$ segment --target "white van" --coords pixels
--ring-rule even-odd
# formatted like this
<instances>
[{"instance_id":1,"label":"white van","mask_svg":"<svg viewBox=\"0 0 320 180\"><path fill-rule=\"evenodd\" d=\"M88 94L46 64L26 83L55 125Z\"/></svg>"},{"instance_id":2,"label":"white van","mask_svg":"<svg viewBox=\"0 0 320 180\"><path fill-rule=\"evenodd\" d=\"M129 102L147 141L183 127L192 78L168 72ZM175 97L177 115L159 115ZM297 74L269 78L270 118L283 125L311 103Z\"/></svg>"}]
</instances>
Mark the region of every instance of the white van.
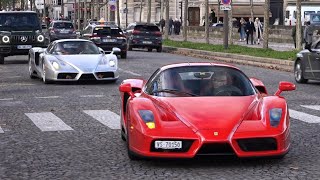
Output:
<instances>
[{"instance_id":1,"label":"white van","mask_svg":"<svg viewBox=\"0 0 320 180\"><path fill-rule=\"evenodd\" d=\"M306 21L309 17L308 15L311 13L320 13L320 5L302 5L301 8L301 18L302 24L303 26L305 19ZM288 6L287 6L286 10L285 25L288 26L295 26L296 24L296 6L290 5Z\"/></svg>"}]
</instances>

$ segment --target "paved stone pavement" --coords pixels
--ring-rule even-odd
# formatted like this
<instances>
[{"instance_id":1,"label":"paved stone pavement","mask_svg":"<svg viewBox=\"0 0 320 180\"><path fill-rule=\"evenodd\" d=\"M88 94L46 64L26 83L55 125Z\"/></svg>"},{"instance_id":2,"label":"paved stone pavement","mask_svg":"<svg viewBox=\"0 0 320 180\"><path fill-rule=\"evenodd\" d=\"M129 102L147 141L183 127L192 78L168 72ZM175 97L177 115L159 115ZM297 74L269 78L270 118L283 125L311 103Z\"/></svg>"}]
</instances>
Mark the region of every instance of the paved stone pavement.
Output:
<instances>
[{"instance_id":1,"label":"paved stone pavement","mask_svg":"<svg viewBox=\"0 0 320 180\"><path fill-rule=\"evenodd\" d=\"M269 48L279 51L289 51L294 50L294 44L282 43L269 42ZM247 46L246 42L237 40L232 41L235 45L239 45L243 46L259 48L263 48L263 41L258 45L259 44L255 44L251 45L251 41L249 39L249 43ZM196 37L198 38L192 37L188 37L188 41L195 42L200 42L205 43L205 38L201 37ZM210 38L209 40L210 44L223 44L223 39L219 38ZM180 35L173 35L169 36L169 39L177 41L183 41L183 37L180 33Z\"/></svg>"}]
</instances>

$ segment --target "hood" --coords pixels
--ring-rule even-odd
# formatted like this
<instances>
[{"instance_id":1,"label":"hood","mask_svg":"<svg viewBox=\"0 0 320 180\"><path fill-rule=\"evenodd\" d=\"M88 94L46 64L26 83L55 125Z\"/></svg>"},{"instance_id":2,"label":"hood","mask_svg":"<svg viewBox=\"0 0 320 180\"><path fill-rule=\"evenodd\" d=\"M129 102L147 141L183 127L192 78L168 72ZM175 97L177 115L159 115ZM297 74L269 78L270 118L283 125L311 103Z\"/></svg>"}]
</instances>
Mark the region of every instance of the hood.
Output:
<instances>
[{"instance_id":1,"label":"hood","mask_svg":"<svg viewBox=\"0 0 320 180\"><path fill-rule=\"evenodd\" d=\"M221 97L198 97L176 98L163 98L161 101L169 106L180 120L186 124L193 127L194 131L211 130L223 130L226 134L230 134L233 128L241 121L243 117L248 111L250 106L255 99L254 94L253 96Z\"/></svg>"},{"instance_id":2,"label":"hood","mask_svg":"<svg viewBox=\"0 0 320 180\"><path fill-rule=\"evenodd\" d=\"M94 71L103 56L104 55L99 54L95 54L93 55L56 55L55 57L60 60L64 61L86 73L90 73Z\"/></svg>"}]
</instances>

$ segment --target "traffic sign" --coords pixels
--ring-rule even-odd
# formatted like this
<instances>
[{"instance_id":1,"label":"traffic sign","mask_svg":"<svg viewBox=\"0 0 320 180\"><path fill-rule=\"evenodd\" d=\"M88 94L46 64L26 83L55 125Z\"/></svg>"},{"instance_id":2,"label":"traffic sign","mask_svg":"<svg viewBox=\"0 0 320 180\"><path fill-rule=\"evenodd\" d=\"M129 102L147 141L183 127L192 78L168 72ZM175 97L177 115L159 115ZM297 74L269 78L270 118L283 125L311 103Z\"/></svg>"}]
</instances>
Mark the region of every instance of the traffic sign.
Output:
<instances>
[{"instance_id":1,"label":"traffic sign","mask_svg":"<svg viewBox=\"0 0 320 180\"><path fill-rule=\"evenodd\" d=\"M231 0L222 0L222 4L225 5L230 5L231 4Z\"/></svg>"},{"instance_id":2,"label":"traffic sign","mask_svg":"<svg viewBox=\"0 0 320 180\"><path fill-rule=\"evenodd\" d=\"M116 0L109 0L108 3L110 5L115 5L116 4Z\"/></svg>"},{"instance_id":3,"label":"traffic sign","mask_svg":"<svg viewBox=\"0 0 320 180\"><path fill-rule=\"evenodd\" d=\"M231 5L221 5L220 8L220 10L227 10L227 11L231 10Z\"/></svg>"},{"instance_id":4,"label":"traffic sign","mask_svg":"<svg viewBox=\"0 0 320 180\"><path fill-rule=\"evenodd\" d=\"M116 10L116 6L114 5L110 5L110 11L115 11Z\"/></svg>"}]
</instances>

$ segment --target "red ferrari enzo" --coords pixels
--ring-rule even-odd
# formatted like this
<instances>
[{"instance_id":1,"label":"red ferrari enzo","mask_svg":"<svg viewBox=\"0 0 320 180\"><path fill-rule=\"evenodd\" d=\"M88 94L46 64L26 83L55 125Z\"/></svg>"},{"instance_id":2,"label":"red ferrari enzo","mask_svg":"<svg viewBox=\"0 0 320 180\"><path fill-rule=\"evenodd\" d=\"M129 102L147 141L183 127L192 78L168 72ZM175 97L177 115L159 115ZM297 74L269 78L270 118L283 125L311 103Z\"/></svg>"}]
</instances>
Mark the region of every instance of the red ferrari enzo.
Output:
<instances>
[{"instance_id":1,"label":"red ferrari enzo","mask_svg":"<svg viewBox=\"0 0 320 180\"><path fill-rule=\"evenodd\" d=\"M280 82L278 90L274 95L268 95L265 86L259 79L249 78L239 69L230 65L207 63L181 63L162 67L155 71L148 81L137 79L128 79L123 81L119 88L121 95L121 136L127 143L128 155L130 159L137 159L141 157L186 158L190 158L200 155L235 155L239 157L258 157L269 156L282 157L288 152L290 145L290 124L288 107L285 98L280 96L280 92L295 90L295 85L289 82Z\"/></svg>"}]
</instances>

